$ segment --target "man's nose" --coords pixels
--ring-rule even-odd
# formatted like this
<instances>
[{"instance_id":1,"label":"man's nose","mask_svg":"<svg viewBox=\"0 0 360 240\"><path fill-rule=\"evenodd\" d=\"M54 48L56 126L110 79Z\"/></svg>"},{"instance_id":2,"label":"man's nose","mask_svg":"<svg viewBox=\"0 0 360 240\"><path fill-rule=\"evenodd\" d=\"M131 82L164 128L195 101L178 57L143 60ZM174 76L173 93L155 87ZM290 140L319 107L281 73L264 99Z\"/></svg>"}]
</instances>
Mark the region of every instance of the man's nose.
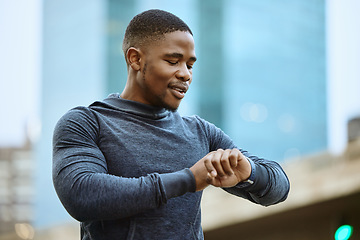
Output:
<instances>
[{"instance_id":1,"label":"man's nose","mask_svg":"<svg viewBox=\"0 0 360 240\"><path fill-rule=\"evenodd\" d=\"M191 75L192 75L187 65L185 64L181 64L181 66L177 72L176 77L181 80L184 81L189 81L191 79Z\"/></svg>"}]
</instances>

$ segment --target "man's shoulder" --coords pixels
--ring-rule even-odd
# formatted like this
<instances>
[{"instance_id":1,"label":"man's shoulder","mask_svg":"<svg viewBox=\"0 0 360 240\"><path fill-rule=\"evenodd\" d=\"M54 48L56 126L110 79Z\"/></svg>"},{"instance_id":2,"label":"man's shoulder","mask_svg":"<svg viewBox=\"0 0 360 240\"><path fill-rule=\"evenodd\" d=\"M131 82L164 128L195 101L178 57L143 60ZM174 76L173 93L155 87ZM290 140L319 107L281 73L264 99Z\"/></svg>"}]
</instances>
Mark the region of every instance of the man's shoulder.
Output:
<instances>
[{"instance_id":1,"label":"man's shoulder","mask_svg":"<svg viewBox=\"0 0 360 240\"><path fill-rule=\"evenodd\" d=\"M182 119L186 122L199 123L197 124L206 125L211 124L211 123L201 117L197 115L192 115L190 116L182 116Z\"/></svg>"},{"instance_id":2,"label":"man's shoulder","mask_svg":"<svg viewBox=\"0 0 360 240\"><path fill-rule=\"evenodd\" d=\"M188 116L182 117L183 121L188 125L192 125L192 126L196 125L196 127L199 127L206 131L215 126L209 122L201 117L197 115L191 115L193 116Z\"/></svg>"},{"instance_id":3,"label":"man's shoulder","mask_svg":"<svg viewBox=\"0 0 360 240\"><path fill-rule=\"evenodd\" d=\"M94 112L89 107L83 106L78 106L69 110L64 114L60 118L57 123L58 127L60 125L73 125L73 124L86 126L86 123L96 124L97 121Z\"/></svg>"},{"instance_id":4,"label":"man's shoulder","mask_svg":"<svg viewBox=\"0 0 360 240\"><path fill-rule=\"evenodd\" d=\"M201 118L197 115L192 115L190 116L181 116L182 120L185 122L199 122L202 120L200 120Z\"/></svg>"},{"instance_id":5,"label":"man's shoulder","mask_svg":"<svg viewBox=\"0 0 360 240\"><path fill-rule=\"evenodd\" d=\"M89 116L93 115L92 111L89 107L85 106L76 106L78 107L74 107L67 111L62 117L67 119L76 118L84 116Z\"/></svg>"}]
</instances>

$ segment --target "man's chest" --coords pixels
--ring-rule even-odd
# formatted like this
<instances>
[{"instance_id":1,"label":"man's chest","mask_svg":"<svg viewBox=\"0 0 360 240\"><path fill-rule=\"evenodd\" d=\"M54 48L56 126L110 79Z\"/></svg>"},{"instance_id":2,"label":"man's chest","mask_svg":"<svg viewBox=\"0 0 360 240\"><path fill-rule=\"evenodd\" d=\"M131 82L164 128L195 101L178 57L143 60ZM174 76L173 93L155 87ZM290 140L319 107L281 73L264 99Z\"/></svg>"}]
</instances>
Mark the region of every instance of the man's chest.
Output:
<instances>
[{"instance_id":1,"label":"man's chest","mask_svg":"<svg viewBox=\"0 0 360 240\"><path fill-rule=\"evenodd\" d=\"M172 172L191 167L195 163L208 153L209 146L205 137L197 131L192 131L183 126L173 126L170 128L163 128L156 126L136 124L130 124L119 127L114 127L107 129L103 129L99 143L99 147L103 153L106 159L108 168L108 173L119 176L130 177L141 177L153 172L161 173Z\"/></svg>"}]
</instances>

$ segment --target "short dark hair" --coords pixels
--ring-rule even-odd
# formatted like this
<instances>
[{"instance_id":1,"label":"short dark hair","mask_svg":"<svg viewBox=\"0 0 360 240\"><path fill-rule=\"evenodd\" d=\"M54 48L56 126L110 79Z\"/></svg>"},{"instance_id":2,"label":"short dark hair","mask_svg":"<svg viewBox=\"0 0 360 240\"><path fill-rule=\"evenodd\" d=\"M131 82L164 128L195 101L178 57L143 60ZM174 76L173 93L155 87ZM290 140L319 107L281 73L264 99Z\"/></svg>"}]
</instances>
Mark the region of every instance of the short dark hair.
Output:
<instances>
[{"instance_id":1,"label":"short dark hair","mask_svg":"<svg viewBox=\"0 0 360 240\"><path fill-rule=\"evenodd\" d=\"M173 14L172 13L157 9L151 9L143 12L135 16L130 22L126 29L122 47L126 59L126 54L127 50L131 47L138 47L149 41L159 40L164 34L179 31L189 32L192 36L192 32L186 23L178 17Z\"/></svg>"}]
</instances>

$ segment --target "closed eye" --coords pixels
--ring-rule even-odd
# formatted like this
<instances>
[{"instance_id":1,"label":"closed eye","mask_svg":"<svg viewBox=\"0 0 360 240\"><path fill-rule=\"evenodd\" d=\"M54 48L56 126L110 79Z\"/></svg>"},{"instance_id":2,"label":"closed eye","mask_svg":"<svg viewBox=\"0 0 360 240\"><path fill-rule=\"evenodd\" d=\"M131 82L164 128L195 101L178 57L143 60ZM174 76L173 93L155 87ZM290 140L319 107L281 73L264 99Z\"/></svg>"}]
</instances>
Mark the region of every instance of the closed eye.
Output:
<instances>
[{"instance_id":1,"label":"closed eye","mask_svg":"<svg viewBox=\"0 0 360 240\"><path fill-rule=\"evenodd\" d=\"M176 65L178 62L178 61L164 60L167 62L172 65Z\"/></svg>"},{"instance_id":2,"label":"closed eye","mask_svg":"<svg viewBox=\"0 0 360 240\"><path fill-rule=\"evenodd\" d=\"M179 62L178 60L166 60L166 59L164 60L170 64L170 65L174 66L180 63ZM190 71L193 67L193 64L191 63L192 64L187 64L186 66Z\"/></svg>"}]
</instances>

